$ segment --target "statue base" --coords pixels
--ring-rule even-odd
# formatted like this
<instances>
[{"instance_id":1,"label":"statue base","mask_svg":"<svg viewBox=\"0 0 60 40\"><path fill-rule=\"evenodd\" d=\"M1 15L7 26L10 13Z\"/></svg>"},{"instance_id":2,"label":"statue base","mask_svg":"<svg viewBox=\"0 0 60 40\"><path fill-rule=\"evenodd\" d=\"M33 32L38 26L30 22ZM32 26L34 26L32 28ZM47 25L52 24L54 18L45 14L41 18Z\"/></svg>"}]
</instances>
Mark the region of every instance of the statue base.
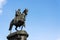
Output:
<instances>
[{"instance_id":1,"label":"statue base","mask_svg":"<svg viewBox=\"0 0 60 40\"><path fill-rule=\"evenodd\" d=\"M13 33L10 33L7 37L8 40L27 40L28 34L25 30L21 30Z\"/></svg>"}]
</instances>

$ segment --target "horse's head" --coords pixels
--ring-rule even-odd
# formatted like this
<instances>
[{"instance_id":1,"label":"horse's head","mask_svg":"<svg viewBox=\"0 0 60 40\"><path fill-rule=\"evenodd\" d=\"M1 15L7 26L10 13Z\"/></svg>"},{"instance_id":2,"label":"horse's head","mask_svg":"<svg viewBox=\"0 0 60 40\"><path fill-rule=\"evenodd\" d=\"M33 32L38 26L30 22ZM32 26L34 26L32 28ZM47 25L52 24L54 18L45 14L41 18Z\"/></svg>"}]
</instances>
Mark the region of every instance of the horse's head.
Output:
<instances>
[{"instance_id":1,"label":"horse's head","mask_svg":"<svg viewBox=\"0 0 60 40\"><path fill-rule=\"evenodd\" d=\"M27 15L28 9L26 9L22 12L26 14L24 15Z\"/></svg>"}]
</instances>

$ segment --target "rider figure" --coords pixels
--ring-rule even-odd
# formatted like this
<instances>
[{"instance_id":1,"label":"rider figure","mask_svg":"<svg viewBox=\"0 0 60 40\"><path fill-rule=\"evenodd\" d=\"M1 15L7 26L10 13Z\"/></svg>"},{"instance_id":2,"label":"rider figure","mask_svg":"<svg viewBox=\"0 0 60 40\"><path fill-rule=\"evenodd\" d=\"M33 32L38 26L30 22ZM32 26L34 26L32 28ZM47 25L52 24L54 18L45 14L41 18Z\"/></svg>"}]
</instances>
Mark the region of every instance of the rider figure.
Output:
<instances>
[{"instance_id":1,"label":"rider figure","mask_svg":"<svg viewBox=\"0 0 60 40\"><path fill-rule=\"evenodd\" d=\"M16 17L21 15L20 9L19 8L16 12L15 17L16 15Z\"/></svg>"},{"instance_id":2,"label":"rider figure","mask_svg":"<svg viewBox=\"0 0 60 40\"><path fill-rule=\"evenodd\" d=\"M17 16L21 16L21 13L19 8L16 12L15 17L15 21L14 22L18 22L18 21L20 18ZM16 21L16 20L17 20L17 21Z\"/></svg>"}]
</instances>

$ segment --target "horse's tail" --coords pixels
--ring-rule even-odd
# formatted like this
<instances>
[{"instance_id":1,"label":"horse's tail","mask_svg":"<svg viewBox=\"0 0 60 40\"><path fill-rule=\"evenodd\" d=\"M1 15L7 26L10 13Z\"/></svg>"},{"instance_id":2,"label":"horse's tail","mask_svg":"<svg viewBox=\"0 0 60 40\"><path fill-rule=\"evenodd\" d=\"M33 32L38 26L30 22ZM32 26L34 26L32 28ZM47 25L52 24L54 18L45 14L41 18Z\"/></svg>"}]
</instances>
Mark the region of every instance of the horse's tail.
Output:
<instances>
[{"instance_id":1,"label":"horse's tail","mask_svg":"<svg viewBox=\"0 0 60 40\"><path fill-rule=\"evenodd\" d=\"M15 20L12 20L10 24L9 31L11 31L13 26L13 21Z\"/></svg>"}]
</instances>

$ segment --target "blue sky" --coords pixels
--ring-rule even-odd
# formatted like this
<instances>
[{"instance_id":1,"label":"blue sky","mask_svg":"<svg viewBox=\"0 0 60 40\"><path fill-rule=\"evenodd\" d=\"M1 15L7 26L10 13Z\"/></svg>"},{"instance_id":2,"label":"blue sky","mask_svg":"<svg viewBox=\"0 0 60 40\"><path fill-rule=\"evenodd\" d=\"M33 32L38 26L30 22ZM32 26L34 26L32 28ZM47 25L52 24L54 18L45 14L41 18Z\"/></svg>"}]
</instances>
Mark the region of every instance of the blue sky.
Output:
<instances>
[{"instance_id":1,"label":"blue sky","mask_svg":"<svg viewBox=\"0 0 60 40\"><path fill-rule=\"evenodd\" d=\"M0 10L2 10L2 12L0 12L0 40L7 40L7 38L6 38L9 33L9 30L8 30L9 29L9 25L11 21L14 17L15 15L15 11L19 8L21 9L21 12L23 12L23 10L26 8L28 9L28 14L26 18L26 28L23 29L26 30L28 33L29 34L28 40L60 40L60 0L4 0L4 1L0 1L0 4L2 4L0 6L2 6L2 7L0 7ZM16 31L14 30L15 27L13 27L13 31ZM3 3L5 4L3 5ZM4 2L5 2L5 3Z\"/></svg>"}]
</instances>

